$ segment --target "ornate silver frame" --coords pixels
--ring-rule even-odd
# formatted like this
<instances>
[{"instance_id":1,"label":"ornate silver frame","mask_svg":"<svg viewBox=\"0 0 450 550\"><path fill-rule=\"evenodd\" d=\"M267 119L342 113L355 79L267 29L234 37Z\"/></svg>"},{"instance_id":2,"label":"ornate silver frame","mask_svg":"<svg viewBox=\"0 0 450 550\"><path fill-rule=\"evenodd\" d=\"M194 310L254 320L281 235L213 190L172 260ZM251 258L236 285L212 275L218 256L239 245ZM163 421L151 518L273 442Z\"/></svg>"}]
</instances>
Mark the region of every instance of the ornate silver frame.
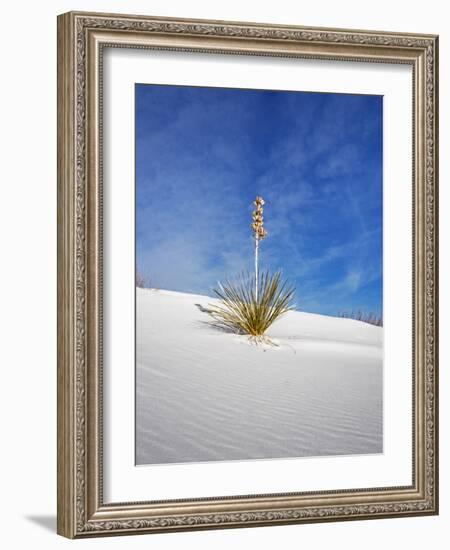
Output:
<instances>
[{"instance_id":1,"label":"ornate silver frame","mask_svg":"<svg viewBox=\"0 0 450 550\"><path fill-rule=\"evenodd\" d=\"M58 17L58 533L71 538L94 536L359 519L438 514L437 368L438 364L437 187L438 37L431 35L312 28L246 23L71 12ZM102 49L106 46L254 55L281 56L410 64L413 68L413 144L413 256L414 260L413 363L413 484L409 486L351 490L153 502L105 504L102 499L102 363L101 126L101 89Z\"/></svg>"}]
</instances>

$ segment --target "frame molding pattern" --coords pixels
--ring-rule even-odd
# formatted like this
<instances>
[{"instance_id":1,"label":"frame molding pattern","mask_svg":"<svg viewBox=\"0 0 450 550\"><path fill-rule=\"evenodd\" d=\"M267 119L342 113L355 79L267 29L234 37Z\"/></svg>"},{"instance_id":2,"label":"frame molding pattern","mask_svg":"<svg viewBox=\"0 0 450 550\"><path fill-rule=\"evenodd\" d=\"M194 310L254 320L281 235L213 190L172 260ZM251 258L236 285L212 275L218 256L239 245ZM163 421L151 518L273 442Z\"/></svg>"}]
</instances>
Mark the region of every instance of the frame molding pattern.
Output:
<instances>
[{"instance_id":1,"label":"frame molding pattern","mask_svg":"<svg viewBox=\"0 0 450 550\"><path fill-rule=\"evenodd\" d=\"M71 427L69 435L58 428L59 448L75 447L59 456L59 486L69 487L70 491L61 490L58 496L58 533L72 538L93 535L209 528L249 526L348 519L365 519L437 513L437 181L437 36L293 27L170 19L70 12L59 17L59 49L64 50L59 59L59 89L74 87L59 104L59 118L73 117L72 137L68 136L66 127L60 129L59 151L74 159L73 189L64 190L69 184L69 160L61 161L58 186L60 196L67 199L61 208L60 219L60 272L69 261L73 267L72 287L68 289L62 281L57 292L62 296L59 313L73 305L73 340L66 333L59 337L59 347L72 346L74 361L59 358L58 373L59 401L63 402L58 421L69 423ZM277 499L270 510L264 505L261 510L251 497L240 497L240 508L248 501L248 511L207 512L211 498L185 504L203 506L207 513L183 513L178 501L176 513L153 515L143 502L138 514L130 512L130 504L122 505L124 511L117 515L120 505L104 505L100 499L98 511L88 513L90 484L88 477L88 429L87 348L88 326L87 281L88 261L87 236L88 228L87 209L88 101L88 33L96 30L133 33L134 39L132 45L121 41L120 46L189 51L211 51L206 41L204 47L199 46L198 37L219 37L241 39L243 44L252 43L254 50L234 48L224 50L213 48L216 53L252 55L269 55L413 64L417 78L417 65L423 55L423 78L424 124L424 181L414 185L424 187L424 294L424 374L423 397L425 405L424 454L424 471L419 473L425 488L409 500L389 496L383 499L382 489L373 503L330 504L283 508L283 503ZM194 47L139 45L138 37L149 34L172 36L197 37ZM258 52L258 45L264 41L317 45L317 54L311 50L286 52ZM333 496L354 495L351 491L317 492L329 501ZM334 55L329 45L341 45L349 50L343 58L342 49ZM229 508L233 505L229 500L217 498L214 505L221 502ZM370 47L371 57L360 56L363 47ZM376 494L377 490L356 490L359 495ZM108 519L100 517L109 510L116 513ZM74 204L73 220L69 219L71 200ZM403 55L404 49L412 51L409 58ZM399 49L399 58L392 54L394 49ZM391 50L391 57L386 59L386 49ZM101 496L101 479L96 481ZM74 73L75 83L67 81ZM68 70L68 58L74 62ZM399 488L411 491L411 487ZM131 508L140 506L135 502Z\"/></svg>"}]
</instances>

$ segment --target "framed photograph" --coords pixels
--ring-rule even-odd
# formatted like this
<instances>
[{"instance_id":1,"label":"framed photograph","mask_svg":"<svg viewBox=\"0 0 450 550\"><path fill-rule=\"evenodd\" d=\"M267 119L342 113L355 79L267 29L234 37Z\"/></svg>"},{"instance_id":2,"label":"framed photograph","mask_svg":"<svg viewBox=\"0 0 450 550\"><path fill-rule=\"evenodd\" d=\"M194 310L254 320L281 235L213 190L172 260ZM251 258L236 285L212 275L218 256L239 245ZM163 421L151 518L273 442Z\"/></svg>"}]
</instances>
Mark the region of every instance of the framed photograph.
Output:
<instances>
[{"instance_id":1,"label":"framed photograph","mask_svg":"<svg viewBox=\"0 0 450 550\"><path fill-rule=\"evenodd\" d=\"M438 37L428 35L72 12L58 17L58 532L67 538L436 514L438 510L437 156Z\"/></svg>"}]
</instances>

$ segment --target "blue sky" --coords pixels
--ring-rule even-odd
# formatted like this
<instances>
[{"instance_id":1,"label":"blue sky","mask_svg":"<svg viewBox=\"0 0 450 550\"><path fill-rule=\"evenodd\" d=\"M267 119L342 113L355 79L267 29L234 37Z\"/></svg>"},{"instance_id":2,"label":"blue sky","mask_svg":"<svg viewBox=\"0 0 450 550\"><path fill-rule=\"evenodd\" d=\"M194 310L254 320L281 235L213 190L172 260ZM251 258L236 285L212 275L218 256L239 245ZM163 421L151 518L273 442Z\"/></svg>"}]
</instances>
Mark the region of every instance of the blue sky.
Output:
<instances>
[{"instance_id":1,"label":"blue sky","mask_svg":"<svg viewBox=\"0 0 450 550\"><path fill-rule=\"evenodd\" d=\"M265 198L265 225L268 235L260 247L261 269L279 269L296 287L296 305L301 310L333 315L354 309L382 313L382 96L170 86L137 84L136 90L136 268L154 287L210 295L217 281L253 269L253 242L250 228L252 203L257 193Z\"/></svg>"}]
</instances>

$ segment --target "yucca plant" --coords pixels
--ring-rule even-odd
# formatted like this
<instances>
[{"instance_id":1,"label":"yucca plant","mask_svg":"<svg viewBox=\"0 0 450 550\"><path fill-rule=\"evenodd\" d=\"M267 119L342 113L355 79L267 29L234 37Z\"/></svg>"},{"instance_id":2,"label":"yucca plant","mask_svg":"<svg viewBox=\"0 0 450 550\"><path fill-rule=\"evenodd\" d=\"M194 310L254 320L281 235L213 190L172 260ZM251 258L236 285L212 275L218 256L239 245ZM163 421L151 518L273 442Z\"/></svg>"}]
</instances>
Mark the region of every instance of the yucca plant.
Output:
<instances>
[{"instance_id":1,"label":"yucca plant","mask_svg":"<svg viewBox=\"0 0 450 550\"><path fill-rule=\"evenodd\" d=\"M219 300L219 305L212 305L208 311L215 321L216 326L241 334L247 334L255 341L270 341L265 335L268 328L285 313L293 309L294 288L283 281L280 270L273 274L268 271L259 273L259 242L267 236L263 220L263 210L264 200L258 195L254 201L255 209L252 214L252 228L255 241L255 275L242 275L233 280L228 279L218 285L213 291Z\"/></svg>"},{"instance_id":2,"label":"yucca plant","mask_svg":"<svg viewBox=\"0 0 450 550\"><path fill-rule=\"evenodd\" d=\"M246 276L242 275L235 280L227 280L219 284L214 291L219 300L219 305L210 306L209 313L214 318L217 325L240 334L247 334L256 340L264 338L265 333L270 326L285 313L293 309L294 288L281 280L281 274L278 270L274 275L266 271L259 275L257 286L254 276ZM256 298L256 286L259 291L258 298Z\"/></svg>"}]
</instances>

